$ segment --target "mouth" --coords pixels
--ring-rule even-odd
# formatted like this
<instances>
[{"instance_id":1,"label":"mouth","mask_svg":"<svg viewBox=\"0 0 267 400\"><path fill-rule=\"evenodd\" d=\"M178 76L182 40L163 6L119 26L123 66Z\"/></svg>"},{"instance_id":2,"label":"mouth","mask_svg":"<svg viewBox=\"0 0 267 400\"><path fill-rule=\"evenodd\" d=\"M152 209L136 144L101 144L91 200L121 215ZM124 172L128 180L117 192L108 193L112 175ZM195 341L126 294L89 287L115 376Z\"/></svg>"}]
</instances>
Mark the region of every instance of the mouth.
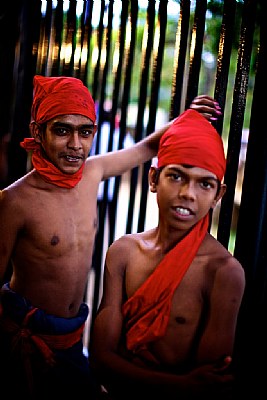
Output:
<instances>
[{"instance_id":1,"label":"mouth","mask_svg":"<svg viewBox=\"0 0 267 400\"><path fill-rule=\"evenodd\" d=\"M175 207L175 209L176 213L177 213L182 216L184 217L192 215L193 213L190 209L182 207L178 206L180 207Z\"/></svg>"},{"instance_id":2,"label":"mouth","mask_svg":"<svg viewBox=\"0 0 267 400\"><path fill-rule=\"evenodd\" d=\"M72 163L79 162L79 161L84 159L83 158L82 156L69 155L65 155L64 157L68 162Z\"/></svg>"}]
</instances>

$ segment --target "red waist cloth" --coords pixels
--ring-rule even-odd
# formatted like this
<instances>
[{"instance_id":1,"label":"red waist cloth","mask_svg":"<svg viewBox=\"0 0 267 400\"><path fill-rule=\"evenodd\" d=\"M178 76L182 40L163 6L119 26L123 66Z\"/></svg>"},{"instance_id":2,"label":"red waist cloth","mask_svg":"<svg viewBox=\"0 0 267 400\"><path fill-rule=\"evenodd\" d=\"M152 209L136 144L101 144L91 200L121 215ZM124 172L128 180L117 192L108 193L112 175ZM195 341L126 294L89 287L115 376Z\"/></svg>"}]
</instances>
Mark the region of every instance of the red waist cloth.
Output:
<instances>
[{"instance_id":1,"label":"red waist cloth","mask_svg":"<svg viewBox=\"0 0 267 400\"><path fill-rule=\"evenodd\" d=\"M33 381L33 371L31 361L32 354L39 351L45 361L51 368L56 363L54 356L53 350L64 350L69 348L81 340L85 324L82 324L76 331L62 335L58 335L35 333L30 330L28 326L28 322L30 318L37 310L37 308L32 308L27 314L21 326L8 317L2 317L0 320L0 325L3 330L12 336L12 352L23 356L21 360L24 364L26 375L30 393L33 393L34 382Z\"/></svg>"},{"instance_id":2,"label":"red waist cloth","mask_svg":"<svg viewBox=\"0 0 267 400\"><path fill-rule=\"evenodd\" d=\"M24 350L32 351L34 346L39 350L48 364L52 365L55 364L53 350L63 350L71 347L80 340L81 340L85 324L81 325L78 329L73 332L67 333L63 335L55 335L49 334L33 333L28 327L28 320L37 310L37 308L32 308L27 314L21 326L11 319L5 317L0 320L0 324L2 329L14 336L12 337L13 352L23 348L25 354L28 352Z\"/></svg>"},{"instance_id":3,"label":"red waist cloth","mask_svg":"<svg viewBox=\"0 0 267 400\"><path fill-rule=\"evenodd\" d=\"M186 237L181 240L164 258L149 277L125 303L122 308L122 312L126 323L126 342L127 348L136 354L141 354L152 361L156 361L153 357L147 350L147 345L151 342L163 336L166 330L169 318L173 294L193 260L197 252L199 247L205 236L208 228L209 220L208 213L203 219L199 221Z\"/></svg>"}]
</instances>

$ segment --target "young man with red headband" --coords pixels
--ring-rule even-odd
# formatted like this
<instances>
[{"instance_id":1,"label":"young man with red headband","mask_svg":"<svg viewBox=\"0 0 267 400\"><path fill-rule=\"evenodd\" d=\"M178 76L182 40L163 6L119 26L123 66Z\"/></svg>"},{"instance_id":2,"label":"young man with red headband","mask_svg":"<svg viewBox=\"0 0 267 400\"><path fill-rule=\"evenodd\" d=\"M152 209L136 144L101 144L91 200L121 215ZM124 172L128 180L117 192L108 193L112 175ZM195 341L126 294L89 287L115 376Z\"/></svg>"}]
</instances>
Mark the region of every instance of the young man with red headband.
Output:
<instances>
[{"instance_id":1,"label":"young man with red headband","mask_svg":"<svg viewBox=\"0 0 267 400\"><path fill-rule=\"evenodd\" d=\"M125 235L113 243L107 252L104 279L103 297L94 323L92 343L92 360L99 375L100 382L108 391L112 399L160 398L171 399L213 399L230 398L233 377L226 368L231 361L237 318L245 286L244 271L239 262L208 232L210 212L222 197L226 188L222 181L225 171L226 162L221 137L208 121L196 111L189 109L182 114L162 136L158 153L158 165L150 167L149 178L151 192L156 193L159 212L159 221L156 228L140 233ZM221 368L215 366L221 362Z\"/></svg>"},{"instance_id":2,"label":"young man with red headband","mask_svg":"<svg viewBox=\"0 0 267 400\"><path fill-rule=\"evenodd\" d=\"M4 284L1 291L0 346L0 356L2 365L1 382L1 396L11 394L15 397L40 399L74 397L88 394L89 398L94 398L93 385L90 375L88 359L84 356L82 338L84 325L88 315L88 307L84 300L85 292L97 228L97 196L99 183L109 177L121 174L156 155L159 139L168 125L128 149L88 158L96 130L96 119L95 106L90 93L80 80L70 77L49 77L35 76L32 110L32 119L30 124L31 136L22 142L22 147L32 152L32 170L1 192L0 209L0 279ZM219 109L211 98L201 97L191 105L199 111L215 117ZM9 282L3 282L10 261L12 265L12 274Z\"/></svg>"}]
</instances>

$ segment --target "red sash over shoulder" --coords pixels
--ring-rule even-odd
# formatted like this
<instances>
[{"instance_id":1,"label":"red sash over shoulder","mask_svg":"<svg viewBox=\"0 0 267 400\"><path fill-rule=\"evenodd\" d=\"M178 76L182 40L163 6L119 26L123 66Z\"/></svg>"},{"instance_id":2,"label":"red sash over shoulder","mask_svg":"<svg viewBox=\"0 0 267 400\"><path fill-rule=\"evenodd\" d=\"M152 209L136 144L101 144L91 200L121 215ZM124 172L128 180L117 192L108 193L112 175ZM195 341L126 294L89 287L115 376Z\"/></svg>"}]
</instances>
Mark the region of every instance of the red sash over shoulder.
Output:
<instances>
[{"instance_id":1,"label":"red sash over shoulder","mask_svg":"<svg viewBox=\"0 0 267 400\"><path fill-rule=\"evenodd\" d=\"M164 335L168 324L173 294L193 260L207 232L209 220L209 212L164 258L145 282L123 306L122 310L126 326L126 347L141 358L155 362L157 361L149 351L148 344L156 340ZM185 164L205 169L215 174L220 182L223 178L226 166L223 143L221 137L215 129L201 114L194 110L188 109L177 118L161 137L158 153L158 168L171 164Z\"/></svg>"},{"instance_id":2,"label":"red sash over shoulder","mask_svg":"<svg viewBox=\"0 0 267 400\"><path fill-rule=\"evenodd\" d=\"M137 291L124 304L122 310L126 323L126 342L127 348L136 354L146 352L147 344L163 336L166 330L169 318L172 299L175 290L181 281L188 268L191 264L197 252L199 247L205 236L208 228L209 220L209 215L206 215L203 219L198 222L188 235L175 246L164 258L149 277Z\"/></svg>"}]
</instances>

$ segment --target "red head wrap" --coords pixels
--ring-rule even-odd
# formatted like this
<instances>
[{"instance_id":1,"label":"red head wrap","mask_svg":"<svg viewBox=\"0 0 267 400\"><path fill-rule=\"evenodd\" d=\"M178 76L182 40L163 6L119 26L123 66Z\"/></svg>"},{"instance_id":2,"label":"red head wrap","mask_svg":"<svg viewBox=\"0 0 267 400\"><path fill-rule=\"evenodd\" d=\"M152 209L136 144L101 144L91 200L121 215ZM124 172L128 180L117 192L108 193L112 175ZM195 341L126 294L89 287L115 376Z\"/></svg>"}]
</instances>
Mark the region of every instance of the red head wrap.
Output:
<instances>
[{"instance_id":1,"label":"red head wrap","mask_svg":"<svg viewBox=\"0 0 267 400\"><path fill-rule=\"evenodd\" d=\"M160 142L158 154L158 167L164 166L170 164L185 164L205 169L215 174L221 182L225 173L226 163L223 144L221 137L212 125L198 112L192 109L188 109L178 117L166 132L162 136Z\"/></svg>"},{"instance_id":2,"label":"red head wrap","mask_svg":"<svg viewBox=\"0 0 267 400\"><path fill-rule=\"evenodd\" d=\"M91 95L87 87L83 84L81 80L71 77L66 77L62 76L58 77L45 77L36 75L33 82L34 88L34 95L31 113L32 113L32 120L41 124L59 115L74 114L78 114L86 116L94 123L96 119L95 105Z\"/></svg>"}]
</instances>

